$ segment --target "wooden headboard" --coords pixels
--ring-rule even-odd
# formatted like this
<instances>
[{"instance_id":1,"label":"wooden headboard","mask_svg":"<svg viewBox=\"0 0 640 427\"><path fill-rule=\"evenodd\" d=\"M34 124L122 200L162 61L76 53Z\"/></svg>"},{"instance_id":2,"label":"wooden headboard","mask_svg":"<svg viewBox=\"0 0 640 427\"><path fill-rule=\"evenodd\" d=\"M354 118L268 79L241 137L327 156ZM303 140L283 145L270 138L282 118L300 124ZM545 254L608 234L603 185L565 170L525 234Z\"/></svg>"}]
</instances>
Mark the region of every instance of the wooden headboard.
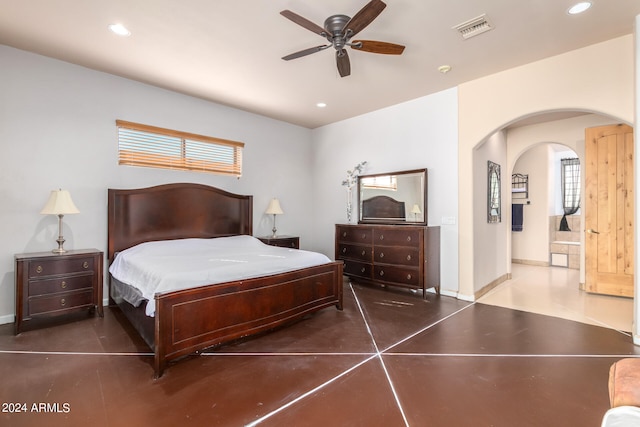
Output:
<instances>
[{"instance_id":1,"label":"wooden headboard","mask_svg":"<svg viewBox=\"0 0 640 427\"><path fill-rule=\"evenodd\" d=\"M378 220L391 219L398 221L405 221L405 203L401 201L398 201L390 197L380 195L382 196L375 196L362 201L362 219Z\"/></svg>"},{"instance_id":2,"label":"wooden headboard","mask_svg":"<svg viewBox=\"0 0 640 427\"><path fill-rule=\"evenodd\" d=\"M252 196L233 194L217 188L199 184L187 183L177 183L139 189L108 189L108 256L109 264L113 259L114 253L126 249L142 242L186 238L207 238L243 234L252 235Z\"/></svg>"}]
</instances>

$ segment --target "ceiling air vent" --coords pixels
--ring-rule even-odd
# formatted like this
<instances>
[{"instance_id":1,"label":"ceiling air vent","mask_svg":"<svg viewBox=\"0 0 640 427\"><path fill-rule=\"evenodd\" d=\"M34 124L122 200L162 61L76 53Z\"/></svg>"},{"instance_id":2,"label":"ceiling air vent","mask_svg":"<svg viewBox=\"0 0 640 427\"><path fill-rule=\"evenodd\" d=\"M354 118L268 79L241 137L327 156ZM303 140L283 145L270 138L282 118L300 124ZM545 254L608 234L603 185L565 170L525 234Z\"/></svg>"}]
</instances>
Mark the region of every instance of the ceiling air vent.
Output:
<instances>
[{"instance_id":1,"label":"ceiling air vent","mask_svg":"<svg viewBox=\"0 0 640 427\"><path fill-rule=\"evenodd\" d=\"M458 31L464 39L467 39L473 37L490 30L494 28L491 25L488 21L485 14L477 17L470 20L457 25L451 28Z\"/></svg>"}]
</instances>

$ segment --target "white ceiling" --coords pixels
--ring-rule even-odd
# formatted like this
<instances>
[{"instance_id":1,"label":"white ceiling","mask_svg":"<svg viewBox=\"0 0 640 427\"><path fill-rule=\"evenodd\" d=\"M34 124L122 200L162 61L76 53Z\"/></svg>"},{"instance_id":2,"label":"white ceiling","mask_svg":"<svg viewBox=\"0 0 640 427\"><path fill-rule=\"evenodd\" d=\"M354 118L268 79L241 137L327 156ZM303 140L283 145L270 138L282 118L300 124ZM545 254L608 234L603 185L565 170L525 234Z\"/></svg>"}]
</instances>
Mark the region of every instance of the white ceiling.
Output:
<instances>
[{"instance_id":1,"label":"white ceiling","mask_svg":"<svg viewBox=\"0 0 640 427\"><path fill-rule=\"evenodd\" d=\"M307 48L324 44L326 40L281 16L279 11L288 9L321 26L328 16L339 13L353 16L368 0L239 0L43 0L15 1L3 0L0 15L0 43L180 92L310 128L317 127L456 86L461 83L523 64L631 33L635 16L640 14L640 0L594 0L594 6L583 15L571 16L565 12L575 0L386 0L387 7L356 39L385 41L405 45L402 56L379 55L349 49L352 75L341 79L336 70L333 48L291 61L282 61L282 56ZM466 41L451 27L485 13L494 29ZM108 31L107 26L115 22L124 24L132 33L128 38L119 37ZM437 68L445 63L453 68L448 74L438 73ZM315 104L321 101L328 104L321 110Z\"/></svg>"}]
</instances>

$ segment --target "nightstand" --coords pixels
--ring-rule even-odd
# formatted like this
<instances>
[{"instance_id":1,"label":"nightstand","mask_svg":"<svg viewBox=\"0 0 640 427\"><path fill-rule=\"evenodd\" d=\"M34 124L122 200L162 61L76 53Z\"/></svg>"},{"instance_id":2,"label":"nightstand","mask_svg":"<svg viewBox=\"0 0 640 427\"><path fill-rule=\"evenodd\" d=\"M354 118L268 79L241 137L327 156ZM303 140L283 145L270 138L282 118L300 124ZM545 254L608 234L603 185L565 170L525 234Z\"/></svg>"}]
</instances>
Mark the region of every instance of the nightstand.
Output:
<instances>
[{"instance_id":1,"label":"nightstand","mask_svg":"<svg viewBox=\"0 0 640 427\"><path fill-rule=\"evenodd\" d=\"M257 237L264 243L272 246L285 247L299 249L299 236L289 236L283 235L281 236L271 237L273 236Z\"/></svg>"},{"instance_id":2,"label":"nightstand","mask_svg":"<svg viewBox=\"0 0 640 427\"><path fill-rule=\"evenodd\" d=\"M62 254L47 252L19 254L15 255L16 314L15 325L15 335L25 330L42 326L45 322L85 310L92 314L96 309L99 316L103 316L102 294L103 290L103 252L94 249L70 250Z\"/></svg>"}]
</instances>

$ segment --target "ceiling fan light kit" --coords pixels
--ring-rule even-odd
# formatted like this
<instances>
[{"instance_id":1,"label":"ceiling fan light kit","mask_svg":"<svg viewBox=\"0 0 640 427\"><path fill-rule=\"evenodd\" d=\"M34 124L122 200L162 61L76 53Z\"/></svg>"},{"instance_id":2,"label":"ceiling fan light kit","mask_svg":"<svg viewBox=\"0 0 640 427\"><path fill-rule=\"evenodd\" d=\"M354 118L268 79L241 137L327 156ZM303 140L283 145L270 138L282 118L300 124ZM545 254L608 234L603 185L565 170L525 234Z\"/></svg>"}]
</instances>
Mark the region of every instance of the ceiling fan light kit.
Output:
<instances>
[{"instance_id":1,"label":"ceiling fan light kit","mask_svg":"<svg viewBox=\"0 0 640 427\"><path fill-rule=\"evenodd\" d=\"M385 8L386 4L380 0L372 0L352 17L340 14L329 16L324 22L324 28L291 11L287 10L282 11L281 15L295 23L327 39L329 44L321 45L295 52L281 58L287 61L305 56L333 47L336 52L336 63L338 71L341 77L349 76L351 72L350 60L347 52L346 47L371 53L394 55L400 55L404 50L404 46L387 42L364 40L352 40L353 37L371 23Z\"/></svg>"}]
</instances>

